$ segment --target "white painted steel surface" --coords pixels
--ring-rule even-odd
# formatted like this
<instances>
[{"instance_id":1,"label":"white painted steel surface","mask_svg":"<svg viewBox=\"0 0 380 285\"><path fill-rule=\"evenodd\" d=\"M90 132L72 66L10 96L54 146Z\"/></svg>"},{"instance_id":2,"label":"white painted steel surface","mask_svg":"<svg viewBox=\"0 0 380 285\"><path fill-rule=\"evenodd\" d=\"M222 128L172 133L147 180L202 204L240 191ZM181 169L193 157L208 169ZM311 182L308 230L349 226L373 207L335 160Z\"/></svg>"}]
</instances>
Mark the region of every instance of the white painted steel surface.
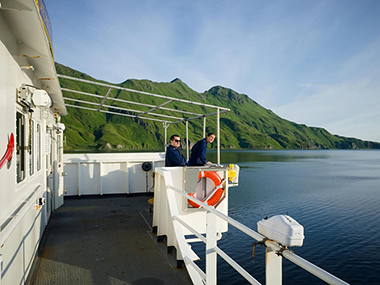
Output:
<instances>
[{"instance_id":1,"label":"white painted steel surface","mask_svg":"<svg viewBox=\"0 0 380 285\"><path fill-rule=\"evenodd\" d=\"M216 226L217 222L217 218L212 212L207 212L206 217L206 226L207 224L206 231L206 283L209 285L217 285L217 254L214 249L217 245L217 230Z\"/></svg>"},{"instance_id":2,"label":"white painted steel surface","mask_svg":"<svg viewBox=\"0 0 380 285\"><path fill-rule=\"evenodd\" d=\"M281 285L282 283L282 257L277 254L278 252L274 250L270 247L266 247L266 259L265 263L266 267L266 284L269 285Z\"/></svg>"},{"instance_id":3,"label":"white painted steel surface","mask_svg":"<svg viewBox=\"0 0 380 285\"><path fill-rule=\"evenodd\" d=\"M183 170L181 167L157 168L153 221L153 226L157 227L157 235L167 235L168 245L177 247L177 259L183 259L194 284L216 284L217 264L216 253L220 255L224 259L248 281L252 284L260 284L259 282L225 253L221 249L217 247L217 239L218 223L222 220L242 231L257 241L264 241L267 247L266 260L266 284L282 284L282 257L286 258L329 284L348 284L320 268L303 259L292 252L273 241L265 240L265 237L228 216L228 209L223 213L190 196L182 190L181 182ZM193 263L195 253L190 248L185 236L192 234L198 236L206 231L206 272L204 272ZM188 199L198 204L203 208L187 212L183 210L183 201ZM188 225L183 225L186 220L190 221ZM199 240L204 241L205 238L199 237ZM206 215L199 216L201 212Z\"/></svg>"},{"instance_id":4,"label":"white painted steel surface","mask_svg":"<svg viewBox=\"0 0 380 285\"><path fill-rule=\"evenodd\" d=\"M64 178L64 183L67 191L66 196L94 195L113 194L128 194L153 192L153 174L156 167L164 165L164 153L89 153L87 154L64 154L64 167L63 171L68 174ZM151 171L144 172L140 166L145 162L151 162L153 167Z\"/></svg>"},{"instance_id":5,"label":"white painted steel surface","mask_svg":"<svg viewBox=\"0 0 380 285\"><path fill-rule=\"evenodd\" d=\"M61 176L59 169L59 161L58 148L63 142L56 132L58 116L54 117L53 113L66 114L66 110L55 70L54 62L41 18L35 0L19 0L17 1L1 1L0 16L0 157L2 157L7 149L9 137L13 134L15 138L15 148L12 153L12 160L4 165L0 170L0 283L5 285L24 284L30 271L38 247L52 209L52 201L58 207L61 192L63 188L59 188ZM18 89L28 90L32 100L34 95L38 106L18 104ZM40 92L46 95L45 90L55 104L49 109L50 105L41 103ZM49 100L45 97L44 102Z\"/></svg>"}]
</instances>

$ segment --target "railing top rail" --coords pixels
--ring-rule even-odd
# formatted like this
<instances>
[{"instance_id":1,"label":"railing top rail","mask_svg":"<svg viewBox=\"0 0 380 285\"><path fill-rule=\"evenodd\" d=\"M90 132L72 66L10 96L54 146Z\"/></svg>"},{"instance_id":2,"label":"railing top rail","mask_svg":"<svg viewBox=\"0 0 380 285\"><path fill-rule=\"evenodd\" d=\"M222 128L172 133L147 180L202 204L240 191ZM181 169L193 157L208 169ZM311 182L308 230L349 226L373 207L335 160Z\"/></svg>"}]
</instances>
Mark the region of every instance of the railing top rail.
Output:
<instances>
[{"instance_id":1,"label":"railing top rail","mask_svg":"<svg viewBox=\"0 0 380 285\"><path fill-rule=\"evenodd\" d=\"M213 213L214 214L222 219L226 221L230 224L248 235L258 241L262 241L265 237L262 235L254 231L248 227L218 211L197 199L192 197L175 187L168 185L168 188L178 193L188 199L196 203L206 210Z\"/></svg>"}]
</instances>

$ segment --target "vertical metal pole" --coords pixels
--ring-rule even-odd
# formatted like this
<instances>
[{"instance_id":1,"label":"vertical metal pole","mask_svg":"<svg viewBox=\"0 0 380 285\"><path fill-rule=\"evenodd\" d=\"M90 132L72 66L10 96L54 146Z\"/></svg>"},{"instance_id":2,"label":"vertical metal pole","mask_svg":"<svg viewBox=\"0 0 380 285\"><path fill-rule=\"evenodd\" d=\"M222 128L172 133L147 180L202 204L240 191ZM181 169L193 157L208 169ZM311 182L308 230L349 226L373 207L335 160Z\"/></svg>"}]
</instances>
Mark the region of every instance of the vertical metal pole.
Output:
<instances>
[{"instance_id":1,"label":"vertical metal pole","mask_svg":"<svg viewBox=\"0 0 380 285\"><path fill-rule=\"evenodd\" d=\"M206 136L206 118L204 115L203 120L203 138L207 137Z\"/></svg>"},{"instance_id":2,"label":"vertical metal pole","mask_svg":"<svg viewBox=\"0 0 380 285\"><path fill-rule=\"evenodd\" d=\"M217 245L217 237L216 224L217 216L210 212L207 212L206 217L206 223L207 221L206 230L206 285L217 285L217 254L214 249Z\"/></svg>"},{"instance_id":3,"label":"vertical metal pole","mask_svg":"<svg viewBox=\"0 0 380 285\"><path fill-rule=\"evenodd\" d=\"M167 131L168 125L165 121L163 124L165 132L164 147L164 151L166 151L167 139Z\"/></svg>"},{"instance_id":4,"label":"vertical metal pole","mask_svg":"<svg viewBox=\"0 0 380 285\"><path fill-rule=\"evenodd\" d=\"M81 196L81 163L79 162L77 163L78 167L78 196Z\"/></svg>"},{"instance_id":5,"label":"vertical metal pole","mask_svg":"<svg viewBox=\"0 0 380 285\"><path fill-rule=\"evenodd\" d=\"M217 112L217 164L220 165L220 111L218 107Z\"/></svg>"},{"instance_id":6,"label":"vertical metal pole","mask_svg":"<svg viewBox=\"0 0 380 285\"><path fill-rule=\"evenodd\" d=\"M103 194L103 182L102 184L103 180L103 163L101 162L99 162L99 173L100 193L101 197ZM94 166L95 168L95 165Z\"/></svg>"},{"instance_id":7,"label":"vertical metal pole","mask_svg":"<svg viewBox=\"0 0 380 285\"><path fill-rule=\"evenodd\" d=\"M277 255L277 252L272 249L268 246L266 249L266 284L269 285L281 285L282 283L282 257Z\"/></svg>"},{"instance_id":8,"label":"vertical metal pole","mask_svg":"<svg viewBox=\"0 0 380 285\"><path fill-rule=\"evenodd\" d=\"M189 160L189 146L188 131L188 122L186 119L186 146L187 156L187 160Z\"/></svg>"}]
</instances>

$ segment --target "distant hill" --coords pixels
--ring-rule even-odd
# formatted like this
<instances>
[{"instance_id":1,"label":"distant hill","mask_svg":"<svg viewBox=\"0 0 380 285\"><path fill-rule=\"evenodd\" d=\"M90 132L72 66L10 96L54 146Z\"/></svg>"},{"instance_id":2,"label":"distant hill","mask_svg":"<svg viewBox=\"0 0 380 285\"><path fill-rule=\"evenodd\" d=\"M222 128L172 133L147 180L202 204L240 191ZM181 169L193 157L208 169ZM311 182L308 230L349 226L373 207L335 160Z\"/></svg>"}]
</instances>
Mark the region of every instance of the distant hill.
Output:
<instances>
[{"instance_id":1,"label":"distant hill","mask_svg":"<svg viewBox=\"0 0 380 285\"><path fill-rule=\"evenodd\" d=\"M270 110L263 107L246 95L238 93L228 88L216 86L202 93L194 91L178 78L168 83L159 83L146 80L140 80L130 79L117 85L123 87L144 91L157 94L225 107L232 110L221 115L221 148L226 149L358 149L373 148L380 149L380 143L365 141L333 135L324 129L295 123L281 118ZM163 150L164 138L164 130L162 123L67 107L68 115L63 117L62 121L66 126L65 134L66 138L65 151L76 150L90 151L115 149L124 151L133 150ZM60 78L61 86L66 88L84 91L88 93L106 95L108 88L68 80ZM142 103L153 104L161 104L163 99L146 98L137 94L113 89L109 97L125 99L139 99ZM189 121L189 139L191 144L202 138L203 128L203 119ZM102 82L80 72L56 63L57 73L93 81ZM168 135L176 133L185 139L185 123L172 124L168 129ZM77 99L83 99L100 103L102 99L79 95L64 91L64 96ZM216 132L216 116L207 117L207 132ZM211 112L200 106L192 105L185 110L197 113ZM172 102L169 107L179 109L183 107L182 103ZM146 111L147 107L133 105L134 109ZM118 103L118 107L132 108L124 103ZM115 101L107 100L108 105L116 105ZM176 116L183 117L179 112ZM165 115L165 111L158 111ZM216 148L216 143L211 147ZM92 107L87 105L81 106Z\"/></svg>"}]
</instances>

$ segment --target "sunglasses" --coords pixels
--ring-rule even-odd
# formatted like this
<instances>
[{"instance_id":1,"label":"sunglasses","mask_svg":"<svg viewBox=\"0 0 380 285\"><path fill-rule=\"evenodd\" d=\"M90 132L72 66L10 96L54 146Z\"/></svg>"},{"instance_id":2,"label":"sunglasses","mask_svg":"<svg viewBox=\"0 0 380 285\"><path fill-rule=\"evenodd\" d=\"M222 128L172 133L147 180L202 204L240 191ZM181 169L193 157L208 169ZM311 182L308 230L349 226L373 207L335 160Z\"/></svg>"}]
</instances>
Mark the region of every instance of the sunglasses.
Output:
<instances>
[{"instance_id":1,"label":"sunglasses","mask_svg":"<svg viewBox=\"0 0 380 285\"><path fill-rule=\"evenodd\" d=\"M175 142L180 142L180 140L175 140Z\"/></svg>"}]
</instances>

